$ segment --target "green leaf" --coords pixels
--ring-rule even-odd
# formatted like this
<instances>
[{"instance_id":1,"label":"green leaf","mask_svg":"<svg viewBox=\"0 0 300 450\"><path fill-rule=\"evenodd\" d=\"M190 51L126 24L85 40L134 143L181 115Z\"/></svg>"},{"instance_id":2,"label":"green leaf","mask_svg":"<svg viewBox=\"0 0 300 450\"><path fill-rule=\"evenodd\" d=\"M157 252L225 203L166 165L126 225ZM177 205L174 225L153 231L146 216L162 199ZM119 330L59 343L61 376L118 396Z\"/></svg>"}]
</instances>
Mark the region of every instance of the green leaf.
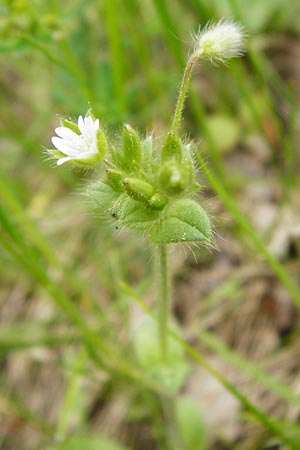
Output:
<instances>
[{"instance_id":1,"label":"green leaf","mask_svg":"<svg viewBox=\"0 0 300 450\"><path fill-rule=\"evenodd\" d=\"M132 342L137 360L141 366L148 369L161 363L162 361L162 354L160 346L160 337L157 322L150 316L145 314L140 319L137 327L132 337ZM168 363L176 363L183 359L184 355L184 352L181 345L170 336L168 336ZM178 326L172 321L170 321L169 326L175 332L179 332Z\"/></svg>"},{"instance_id":2,"label":"green leaf","mask_svg":"<svg viewBox=\"0 0 300 450\"><path fill-rule=\"evenodd\" d=\"M207 441L204 424L199 409L197 405L193 400L186 397L179 397L176 401L176 415L178 427L185 445L186 450L205 450L207 447Z\"/></svg>"},{"instance_id":3,"label":"green leaf","mask_svg":"<svg viewBox=\"0 0 300 450\"><path fill-rule=\"evenodd\" d=\"M212 231L210 221L204 209L197 203L193 200L187 199L180 199L170 205L164 219L154 224L151 230L150 236L153 242L158 243L165 243L186 242L201 241L210 242Z\"/></svg>"},{"instance_id":4,"label":"green leaf","mask_svg":"<svg viewBox=\"0 0 300 450\"><path fill-rule=\"evenodd\" d=\"M162 363L155 365L150 368L148 373L149 377L159 383L159 384L163 389L165 393L172 394L176 393L184 384L186 380L187 376L189 372L189 367L187 363L181 360L177 362L167 363Z\"/></svg>"},{"instance_id":5,"label":"green leaf","mask_svg":"<svg viewBox=\"0 0 300 450\"><path fill-rule=\"evenodd\" d=\"M119 219L121 223L130 227L137 230L145 230L149 226L151 222L158 219L160 212L143 204L132 199L126 199L122 204L120 215Z\"/></svg>"},{"instance_id":6,"label":"green leaf","mask_svg":"<svg viewBox=\"0 0 300 450\"><path fill-rule=\"evenodd\" d=\"M88 195L94 203L95 207L100 209L104 211L111 209L115 203L120 193L116 193L108 184L100 181L97 181L90 186L88 193Z\"/></svg>"},{"instance_id":7,"label":"green leaf","mask_svg":"<svg viewBox=\"0 0 300 450\"><path fill-rule=\"evenodd\" d=\"M93 436L75 436L66 440L61 444L59 444L54 450L128 450L128 448L116 442L106 438Z\"/></svg>"}]
</instances>

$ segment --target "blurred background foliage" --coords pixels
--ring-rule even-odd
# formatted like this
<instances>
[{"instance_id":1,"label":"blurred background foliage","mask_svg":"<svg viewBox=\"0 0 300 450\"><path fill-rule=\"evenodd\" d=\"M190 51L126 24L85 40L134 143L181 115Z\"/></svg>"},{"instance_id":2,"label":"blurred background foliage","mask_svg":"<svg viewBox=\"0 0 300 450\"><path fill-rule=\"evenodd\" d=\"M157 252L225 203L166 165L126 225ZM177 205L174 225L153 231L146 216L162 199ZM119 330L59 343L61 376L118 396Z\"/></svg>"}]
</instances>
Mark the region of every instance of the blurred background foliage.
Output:
<instances>
[{"instance_id":1,"label":"blurred background foliage","mask_svg":"<svg viewBox=\"0 0 300 450\"><path fill-rule=\"evenodd\" d=\"M209 430L211 449L299 448L299 406L293 406L293 386L297 386L299 347L293 348L298 337L299 275L299 159L300 3L296 0L147 0L0 0L1 107L0 112L0 265L1 283L0 292L1 320L0 345L2 372L0 379L0 447L6 450L58 448L64 450L86 449L121 450L121 444L89 437L87 430L112 437L135 449L174 449L174 437L162 420L165 414L154 388L146 385L140 372L136 373L135 362L130 349L130 331L136 315L136 302L140 295L152 301L152 274L149 270L150 251L141 239L123 234L101 218L91 218L79 193L86 181L86 174L52 167L43 155L60 117L76 118L90 107L114 138L124 122L128 122L145 134L153 131L158 140L168 129L180 79L191 41L191 35L208 22L229 17L243 24L248 36L246 56L223 67L213 68L205 65L196 70L185 114L184 131L200 144L201 154L213 177L206 179L201 199L209 204L216 228L218 253L195 248L198 263L186 262L180 251L173 257L177 284L189 280L191 292L183 291L175 301L175 311L185 330L184 336L197 344L202 338L212 354L236 366L239 373L248 370L247 375L287 402L288 409L267 407L253 396L266 415L264 419L235 393L241 408L251 413L261 425L255 427L245 414L235 416L235 428L241 421L245 427L224 437L227 433ZM223 320L234 323L250 311L242 309L247 300L255 302L257 316L263 311L272 326L276 323L273 346L267 347L264 333L258 341L240 348L235 333L223 336ZM291 365L278 386L272 370L260 373L260 357L267 364L282 351L291 351ZM257 294L251 270L264 278L263 295ZM216 343L211 336L198 335L201 323L205 329L216 331L221 340ZM138 293L134 303L127 284L134 285ZM194 283L195 266L206 274ZM267 420L274 411L279 423L273 427ZM224 405L234 413L236 407L224 398ZM254 362L251 367L231 350ZM213 320L212 315L223 301L218 318ZM81 438L66 440L75 430ZM183 448L196 450L193 443L185 443ZM287 448L281 445L283 429ZM251 355L247 352L252 345L256 350ZM179 423L179 429L186 430L186 424ZM203 291L197 287L199 282L204 283ZM206 375L199 375L199 385Z\"/></svg>"}]
</instances>

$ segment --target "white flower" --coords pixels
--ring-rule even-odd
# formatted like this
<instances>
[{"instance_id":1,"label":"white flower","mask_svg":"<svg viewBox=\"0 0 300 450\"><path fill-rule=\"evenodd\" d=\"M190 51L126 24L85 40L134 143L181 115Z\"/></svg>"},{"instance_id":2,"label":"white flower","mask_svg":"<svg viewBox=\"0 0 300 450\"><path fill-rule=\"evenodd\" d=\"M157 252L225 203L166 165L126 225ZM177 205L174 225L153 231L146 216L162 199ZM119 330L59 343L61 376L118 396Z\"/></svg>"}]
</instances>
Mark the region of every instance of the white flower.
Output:
<instances>
[{"instance_id":1,"label":"white flower","mask_svg":"<svg viewBox=\"0 0 300 450\"><path fill-rule=\"evenodd\" d=\"M223 62L227 59L234 57L240 56L243 52L244 34L241 26L229 20L222 20L215 24L210 24L197 34L194 39L196 44L195 51L197 55L201 58L209 59L212 62Z\"/></svg>"},{"instance_id":2,"label":"white flower","mask_svg":"<svg viewBox=\"0 0 300 450\"><path fill-rule=\"evenodd\" d=\"M50 154L58 158L57 165L61 165L68 161L70 161L82 165L92 165L97 163L103 154L103 149L99 149L99 137L102 137L101 141L105 145L105 140L103 132L99 128L99 119L93 120L92 116L87 116L84 118L80 115L78 119L78 128L76 124L69 123L70 126L61 126L55 129L56 136L52 137L51 141L58 151L54 150L49 150ZM78 133L73 131L78 129Z\"/></svg>"}]
</instances>

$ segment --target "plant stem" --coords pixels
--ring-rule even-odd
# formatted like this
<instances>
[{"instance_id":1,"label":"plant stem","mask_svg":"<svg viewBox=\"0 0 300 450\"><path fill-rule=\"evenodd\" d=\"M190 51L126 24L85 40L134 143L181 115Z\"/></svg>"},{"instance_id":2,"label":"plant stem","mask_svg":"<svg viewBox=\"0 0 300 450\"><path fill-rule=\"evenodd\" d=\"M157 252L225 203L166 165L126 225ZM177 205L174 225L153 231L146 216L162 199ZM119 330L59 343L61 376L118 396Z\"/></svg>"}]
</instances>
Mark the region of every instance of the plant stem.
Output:
<instances>
[{"instance_id":1,"label":"plant stem","mask_svg":"<svg viewBox=\"0 0 300 450\"><path fill-rule=\"evenodd\" d=\"M195 62L199 57L198 53L193 53L188 60L184 72L182 80L179 91L179 93L174 114L173 119L171 126L171 132L175 133L178 129L182 115L182 113L187 92L189 86L189 82L191 75L193 66Z\"/></svg>"},{"instance_id":2,"label":"plant stem","mask_svg":"<svg viewBox=\"0 0 300 450\"><path fill-rule=\"evenodd\" d=\"M157 255L158 289L158 299L157 297L158 305L158 312L159 334L162 357L165 361L167 358L168 351L167 338L167 332L169 311L170 299L170 282L169 278L168 255L168 251L167 244L159 244L157 248Z\"/></svg>"}]
</instances>

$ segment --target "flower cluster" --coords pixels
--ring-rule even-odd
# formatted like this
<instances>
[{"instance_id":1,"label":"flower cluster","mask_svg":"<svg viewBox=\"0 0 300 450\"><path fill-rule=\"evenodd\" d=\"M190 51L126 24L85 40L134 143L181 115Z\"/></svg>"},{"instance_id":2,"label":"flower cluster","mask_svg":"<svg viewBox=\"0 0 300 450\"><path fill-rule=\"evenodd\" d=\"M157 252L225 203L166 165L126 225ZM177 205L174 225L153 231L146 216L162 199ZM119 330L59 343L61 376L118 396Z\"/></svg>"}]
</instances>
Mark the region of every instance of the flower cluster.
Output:
<instances>
[{"instance_id":1,"label":"flower cluster","mask_svg":"<svg viewBox=\"0 0 300 450\"><path fill-rule=\"evenodd\" d=\"M57 166L68 162L78 166L94 166L101 162L105 170L100 172L99 178L95 181L90 189L90 194L98 207L110 215L122 225L146 233L153 242L164 244L176 242L187 242L198 241L210 243L212 232L210 221L204 209L195 201L194 196L199 187L195 178L196 171L193 159L192 145L183 141L180 137L178 131L192 66L199 59L204 58L215 62L238 56L242 51L244 36L241 27L230 21L222 21L207 27L195 36L195 49L186 66L171 129L159 148L154 149L151 137L143 138L129 125L124 125L121 140L111 143L97 119L95 119L90 110L85 117L79 116L77 123L67 120L61 120L61 126L55 129L56 135L51 139L55 149L48 150L49 154L57 160Z\"/></svg>"}]
</instances>

